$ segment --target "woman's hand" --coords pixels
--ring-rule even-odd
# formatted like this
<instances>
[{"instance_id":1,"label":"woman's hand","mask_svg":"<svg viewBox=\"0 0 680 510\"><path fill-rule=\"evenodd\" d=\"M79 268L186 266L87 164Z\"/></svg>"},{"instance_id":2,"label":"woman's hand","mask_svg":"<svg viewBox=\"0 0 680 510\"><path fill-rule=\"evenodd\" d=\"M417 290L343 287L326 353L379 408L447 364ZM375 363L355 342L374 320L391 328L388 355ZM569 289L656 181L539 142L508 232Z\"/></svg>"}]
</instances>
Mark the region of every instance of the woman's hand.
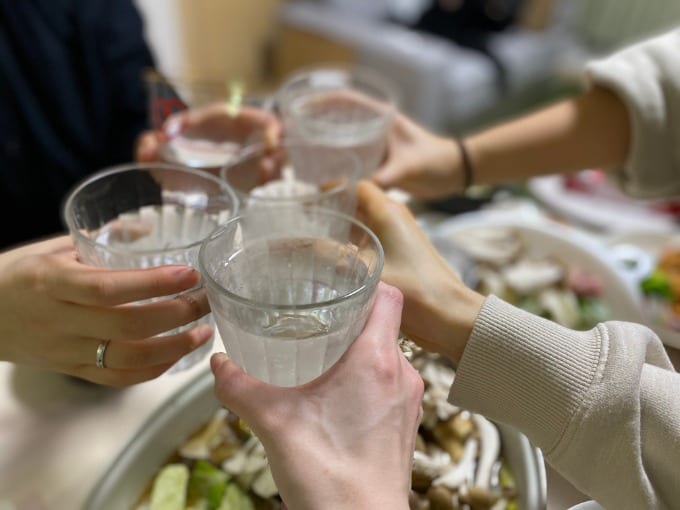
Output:
<instances>
[{"instance_id":1,"label":"woman's hand","mask_svg":"<svg viewBox=\"0 0 680 510\"><path fill-rule=\"evenodd\" d=\"M400 289L404 295L404 308L401 328L406 335L427 350L445 355L455 362L459 361L484 298L479 294L466 287L433 246L406 206L391 199L375 185L367 181L361 181L358 186L358 217L379 237L385 253L385 263L381 280Z\"/></svg>"},{"instance_id":2,"label":"woman's hand","mask_svg":"<svg viewBox=\"0 0 680 510\"><path fill-rule=\"evenodd\" d=\"M220 102L197 108L184 110L167 118L161 130L152 130L142 133L137 140L135 151L135 158L137 162L142 163L154 162L161 159L159 151L162 144L175 137L181 135L193 136L217 142L227 140L244 145L257 142L264 143L271 147L276 147L282 135L282 129L280 123L274 114L265 110L249 106L243 106L235 115L231 110L228 104Z\"/></svg>"},{"instance_id":3,"label":"woman's hand","mask_svg":"<svg viewBox=\"0 0 680 510\"><path fill-rule=\"evenodd\" d=\"M223 353L212 357L216 394L220 401L246 421L264 445L277 486L288 508L297 510L346 508L361 509L408 509L412 461L416 433L420 421L423 381L401 352L397 343L402 302L400 291L381 283L378 288L374 307L364 330L341 359L323 375L307 384L293 388L276 387L254 379L238 368Z\"/></svg>"},{"instance_id":4,"label":"woman's hand","mask_svg":"<svg viewBox=\"0 0 680 510\"><path fill-rule=\"evenodd\" d=\"M196 291L182 298L161 300L146 304L130 304L137 301L180 293L196 286L201 278L194 269L183 266L165 266L151 269L117 270L89 266L79 262L70 236L61 236L52 239L23 246L0 254L0 360L41 367L111 386L127 386L157 377L183 356L208 341L212 334L212 327L200 326L179 334L152 338L156 335L190 322L210 312L207 300L202 291ZM99 344L110 339L105 352L105 368L96 367L96 355Z\"/></svg>"},{"instance_id":5,"label":"woman's hand","mask_svg":"<svg viewBox=\"0 0 680 510\"><path fill-rule=\"evenodd\" d=\"M417 124L401 113L397 113L388 138L387 156L385 161L372 177L374 183L385 189L398 188L407 192L416 198L427 199L436 199L462 191L463 187L462 161L459 149L453 140L433 134Z\"/></svg>"}]
</instances>

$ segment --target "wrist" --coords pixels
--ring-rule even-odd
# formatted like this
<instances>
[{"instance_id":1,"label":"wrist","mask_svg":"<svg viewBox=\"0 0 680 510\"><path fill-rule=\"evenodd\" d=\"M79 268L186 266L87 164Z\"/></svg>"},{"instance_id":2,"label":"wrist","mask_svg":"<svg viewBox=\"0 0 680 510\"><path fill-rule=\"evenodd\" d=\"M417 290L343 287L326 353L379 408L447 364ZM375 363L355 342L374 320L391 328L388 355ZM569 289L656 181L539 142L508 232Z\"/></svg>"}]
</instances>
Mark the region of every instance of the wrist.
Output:
<instances>
[{"instance_id":1,"label":"wrist","mask_svg":"<svg viewBox=\"0 0 680 510\"><path fill-rule=\"evenodd\" d=\"M438 196L454 194L463 191L464 181L462 177L462 157L459 143L455 138L437 136L437 146L430 152L437 157L432 161L432 168L436 170L436 191L432 191Z\"/></svg>"},{"instance_id":2,"label":"wrist","mask_svg":"<svg viewBox=\"0 0 680 510\"><path fill-rule=\"evenodd\" d=\"M338 476L332 476L332 486L321 483L312 488L302 489L304 495L296 501L289 501L287 497L284 500L289 510L316 510L320 508L327 510L369 510L382 509L409 510L409 503L408 498L410 487L405 486L403 490L397 489L392 485L386 484L382 476L376 479L369 476L350 481L343 482Z\"/></svg>"},{"instance_id":3,"label":"wrist","mask_svg":"<svg viewBox=\"0 0 680 510\"><path fill-rule=\"evenodd\" d=\"M478 315L485 299L483 295L457 283L444 290L444 295L440 296L433 293L431 303L433 322L438 333L432 337L432 341L436 346L437 351L457 364L461 358L475 324Z\"/></svg>"},{"instance_id":4,"label":"wrist","mask_svg":"<svg viewBox=\"0 0 680 510\"><path fill-rule=\"evenodd\" d=\"M468 149L466 140L461 137L454 137L453 140L456 145L459 155L460 178L462 191L465 192L468 188L474 184L474 179L475 175L473 163Z\"/></svg>"}]
</instances>

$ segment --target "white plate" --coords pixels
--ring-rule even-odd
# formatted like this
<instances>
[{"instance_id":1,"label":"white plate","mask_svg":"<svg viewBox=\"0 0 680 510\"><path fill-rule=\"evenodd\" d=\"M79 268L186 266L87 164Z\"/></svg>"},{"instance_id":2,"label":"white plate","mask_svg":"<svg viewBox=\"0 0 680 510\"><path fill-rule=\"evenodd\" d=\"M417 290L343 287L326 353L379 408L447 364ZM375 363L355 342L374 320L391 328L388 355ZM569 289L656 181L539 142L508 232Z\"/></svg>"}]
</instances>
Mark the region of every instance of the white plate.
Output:
<instances>
[{"instance_id":1,"label":"white plate","mask_svg":"<svg viewBox=\"0 0 680 510\"><path fill-rule=\"evenodd\" d=\"M596 196L582 192L571 190L565 187L562 175L551 175L529 180L528 187L532 194L545 206L561 216L584 226L607 232L623 232L633 230L641 230L668 231L674 228L673 220L669 216L650 209L649 204L612 193L610 197Z\"/></svg>"},{"instance_id":2,"label":"white plate","mask_svg":"<svg viewBox=\"0 0 680 510\"><path fill-rule=\"evenodd\" d=\"M495 227L509 227L514 229L522 238L529 255L538 257L551 256L597 274L603 279L604 287L603 299L609 308L612 320L623 320L640 323L644 323L644 318L641 311L642 297L640 290L633 280L619 268L618 261L602 242L572 227L538 216L532 219L526 216L517 217L508 211L482 211L453 217L429 228L428 234L446 259L447 243L454 247L453 236L465 235L465 230Z\"/></svg>"}]
</instances>

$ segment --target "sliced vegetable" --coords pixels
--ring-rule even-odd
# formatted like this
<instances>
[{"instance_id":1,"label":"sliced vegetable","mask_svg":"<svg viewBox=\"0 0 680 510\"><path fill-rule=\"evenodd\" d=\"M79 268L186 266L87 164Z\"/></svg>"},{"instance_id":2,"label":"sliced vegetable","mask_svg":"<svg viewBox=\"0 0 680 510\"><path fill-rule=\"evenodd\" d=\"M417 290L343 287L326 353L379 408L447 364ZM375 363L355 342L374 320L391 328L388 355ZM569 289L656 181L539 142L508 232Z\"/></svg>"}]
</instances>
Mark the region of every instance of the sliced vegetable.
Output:
<instances>
[{"instance_id":1,"label":"sliced vegetable","mask_svg":"<svg viewBox=\"0 0 680 510\"><path fill-rule=\"evenodd\" d=\"M218 510L255 510L253 502L250 498L239 486L234 483L228 483Z\"/></svg>"},{"instance_id":2,"label":"sliced vegetable","mask_svg":"<svg viewBox=\"0 0 680 510\"><path fill-rule=\"evenodd\" d=\"M189 502L194 503L205 499L210 510L218 508L222 500L225 490L229 475L208 461L203 460L199 460L194 463L189 482L188 493Z\"/></svg>"},{"instance_id":3,"label":"sliced vegetable","mask_svg":"<svg viewBox=\"0 0 680 510\"><path fill-rule=\"evenodd\" d=\"M611 315L609 308L604 303L601 299L581 297L579 301L580 316L579 329L590 329L599 323L606 321Z\"/></svg>"},{"instance_id":4,"label":"sliced vegetable","mask_svg":"<svg viewBox=\"0 0 680 510\"><path fill-rule=\"evenodd\" d=\"M149 510L185 510L188 483L190 474L187 466L183 464L178 463L176 464L169 464L162 468L154 480Z\"/></svg>"}]
</instances>

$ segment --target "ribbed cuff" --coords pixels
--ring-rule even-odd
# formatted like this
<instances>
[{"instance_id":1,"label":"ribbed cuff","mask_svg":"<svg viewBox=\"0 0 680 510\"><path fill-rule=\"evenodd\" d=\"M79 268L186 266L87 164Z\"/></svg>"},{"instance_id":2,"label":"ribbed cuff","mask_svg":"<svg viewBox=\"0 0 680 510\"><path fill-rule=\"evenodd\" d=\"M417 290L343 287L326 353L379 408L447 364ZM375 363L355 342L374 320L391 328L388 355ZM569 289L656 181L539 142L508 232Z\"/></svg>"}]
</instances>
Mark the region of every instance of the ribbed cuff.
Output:
<instances>
[{"instance_id":1,"label":"ribbed cuff","mask_svg":"<svg viewBox=\"0 0 680 510\"><path fill-rule=\"evenodd\" d=\"M585 332L577 332L519 309L493 296L489 296L484 303L464 352L448 399L456 405L484 415L493 420L511 425L525 433L534 444L548 453L559 441L593 381L602 355L603 344L597 329Z\"/></svg>"}]
</instances>

